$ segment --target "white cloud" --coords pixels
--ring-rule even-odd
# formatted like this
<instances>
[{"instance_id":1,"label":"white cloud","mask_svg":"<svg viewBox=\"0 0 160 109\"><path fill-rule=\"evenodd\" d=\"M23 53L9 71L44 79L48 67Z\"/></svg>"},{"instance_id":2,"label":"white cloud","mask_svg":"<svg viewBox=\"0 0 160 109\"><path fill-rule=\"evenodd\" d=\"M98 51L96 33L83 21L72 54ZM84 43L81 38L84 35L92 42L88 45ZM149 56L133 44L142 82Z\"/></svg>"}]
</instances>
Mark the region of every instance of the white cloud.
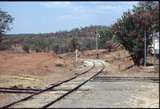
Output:
<instances>
[{"instance_id":1,"label":"white cloud","mask_svg":"<svg viewBox=\"0 0 160 109\"><path fill-rule=\"evenodd\" d=\"M67 14L64 14L58 17L61 19L69 19L67 20L76 19L80 19L84 18L82 19L90 18L94 16L97 16L97 14L103 14L113 11L114 13L117 9L117 11L124 9L123 8L125 9L127 5L131 5L130 6L135 4L138 2L44 2L40 4L46 7L52 8L57 7L61 7L68 11Z\"/></svg>"},{"instance_id":2,"label":"white cloud","mask_svg":"<svg viewBox=\"0 0 160 109\"><path fill-rule=\"evenodd\" d=\"M69 6L73 3L69 2L65 2L67 1L63 2L41 2L40 5L50 8L55 7L62 7Z\"/></svg>"}]
</instances>

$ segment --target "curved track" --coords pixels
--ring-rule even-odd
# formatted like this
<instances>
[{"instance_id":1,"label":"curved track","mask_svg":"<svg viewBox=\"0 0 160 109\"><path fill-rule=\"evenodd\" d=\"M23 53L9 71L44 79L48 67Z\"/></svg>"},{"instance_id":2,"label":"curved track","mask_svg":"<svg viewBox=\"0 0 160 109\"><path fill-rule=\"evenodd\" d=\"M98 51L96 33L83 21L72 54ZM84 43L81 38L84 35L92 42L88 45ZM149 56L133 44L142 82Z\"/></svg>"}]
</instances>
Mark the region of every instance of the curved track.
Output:
<instances>
[{"instance_id":1,"label":"curved track","mask_svg":"<svg viewBox=\"0 0 160 109\"><path fill-rule=\"evenodd\" d=\"M90 68L86 71L82 72L82 73L75 76L71 78L61 82L57 84L52 85L49 87L36 93L32 94L29 96L19 100L6 105L1 108L7 108L11 107L12 108L28 108L32 107L41 108L46 108L63 98L69 94L76 90L98 74L103 71L104 67L104 64L101 62L99 62L99 64L101 63L101 67L95 66L97 65L93 62L92 62L93 64L91 68ZM61 90L65 88L69 88L68 89L67 91L61 91ZM54 91L51 89L56 89L60 91L55 91Z\"/></svg>"}]
</instances>

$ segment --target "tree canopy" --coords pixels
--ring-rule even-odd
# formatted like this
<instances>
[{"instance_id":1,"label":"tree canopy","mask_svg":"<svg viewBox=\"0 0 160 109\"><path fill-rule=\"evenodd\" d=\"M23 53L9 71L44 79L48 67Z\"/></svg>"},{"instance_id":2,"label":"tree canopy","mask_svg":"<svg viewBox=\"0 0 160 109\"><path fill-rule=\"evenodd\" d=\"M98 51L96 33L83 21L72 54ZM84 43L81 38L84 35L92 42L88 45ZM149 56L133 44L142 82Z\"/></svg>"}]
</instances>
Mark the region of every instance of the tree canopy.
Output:
<instances>
[{"instance_id":1,"label":"tree canopy","mask_svg":"<svg viewBox=\"0 0 160 109\"><path fill-rule=\"evenodd\" d=\"M135 65L139 65L143 63L143 57L144 51L143 53L144 43L144 34L146 31L147 41L147 45L151 42L151 38L150 40L149 35L155 31L158 31L159 25L159 3L154 1L142 1L144 2L139 2L137 6L133 6L135 7L130 11L130 9L128 12L124 12L121 18L113 25L112 26L112 30L115 35L119 38L120 43L122 43L126 49L130 52L132 57L135 64Z\"/></svg>"},{"instance_id":2,"label":"tree canopy","mask_svg":"<svg viewBox=\"0 0 160 109\"><path fill-rule=\"evenodd\" d=\"M5 12L0 9L0 43L2 39L2 36L5 32L10 30L11 29L10 25L13 21L14 19L11 15L6 12Z\"/></svg>"}]
</instances>

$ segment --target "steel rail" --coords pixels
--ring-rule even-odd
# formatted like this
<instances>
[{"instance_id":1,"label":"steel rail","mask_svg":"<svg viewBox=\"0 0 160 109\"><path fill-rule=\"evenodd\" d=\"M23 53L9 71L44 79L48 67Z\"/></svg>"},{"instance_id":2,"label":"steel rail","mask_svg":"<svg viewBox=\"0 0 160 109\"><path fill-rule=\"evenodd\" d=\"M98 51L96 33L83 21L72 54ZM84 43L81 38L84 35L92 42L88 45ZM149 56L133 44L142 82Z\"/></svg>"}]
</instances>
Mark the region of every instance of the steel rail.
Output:
<instances>
[{"instance_id":1,"label":"steel rail","mask_svg":"<svg viewBox=\"0 0 160 109\"><path fill-rule=\"evenodd\" d=\"M0 89L0 93L21 93L30 94L37 93L39 91L27 90L17 90L5 89Z\"/></svg>"},{"instance_id":2,"label":"steel rail","mask_svg":"<svg viewBox=\"0 0 160 109\"><path fill-rule=\"evenodd\" d=\"M19 100L13 102L9 104L5 105L1 107L0 108L7 108L11 106L21 102L29 99L36 95L40 94L46 91L48 91L54 88L55 87L56 87L62 84L72 80L88 72L94 68L95 66L94 62L92 66L92 67L85 71L77 75L75 75L75 76L68 79L60 82L56 84L53 84L49 87L37 92L38 93L34 93L26 97Z\"/></svg>"},{"instance_id":3,"label":"steel rail","mask_svg":"<svg viewBox=\"0 0 160 109\"><path fill-rule=\"evenodd\" d=\"M61 96L55 100L47 104L40 108L46 108L50 106L56 102L62 99L66 96L75 91L83 85L93 78L99 74L104 70L105 66L101 61L102 67L103 68L99 70L101 71L99 71L88 79L74 88L69 91Z\"/></svg>"},{"instance_id":4,"label":"steel rail","mask_svg":"<svg viewBox=\"0 0 160 109\"><path fill-rule=\"evenodd\" d=\"M19 88L15 89L9 88L3 87L5 88L1 87L0 88L0 93L10 93L23 94L30 94L37 93L42 90L44 89L28 89L26 88L27 89L23 88L25 89L20 88L19 90ZM60 91L57 89L50 89L52 90L48 90L51 91ZM68 89L61 89L61 91L68 91ZM82 91L87 91L85 90L79 90Z\"/></svg>"}]
</instances>

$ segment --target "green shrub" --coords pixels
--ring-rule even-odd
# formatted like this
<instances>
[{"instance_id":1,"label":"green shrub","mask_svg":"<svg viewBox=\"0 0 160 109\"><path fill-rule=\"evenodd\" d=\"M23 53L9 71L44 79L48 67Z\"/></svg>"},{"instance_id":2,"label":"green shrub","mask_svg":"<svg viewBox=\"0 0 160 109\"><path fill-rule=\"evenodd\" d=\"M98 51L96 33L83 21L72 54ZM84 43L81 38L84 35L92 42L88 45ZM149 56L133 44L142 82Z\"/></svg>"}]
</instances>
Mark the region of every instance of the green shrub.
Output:
<instances>
[{"instance_id":1,"label":"green shrub","mask_svg":"<svg viewBox=\"0 0 160 109\"><path fill-rule=\"evenodd\" d=\"M30 47L28 45L24 45L23 48L23 50L27 53L29 53Z\"/></svg>"}]
</instances>

